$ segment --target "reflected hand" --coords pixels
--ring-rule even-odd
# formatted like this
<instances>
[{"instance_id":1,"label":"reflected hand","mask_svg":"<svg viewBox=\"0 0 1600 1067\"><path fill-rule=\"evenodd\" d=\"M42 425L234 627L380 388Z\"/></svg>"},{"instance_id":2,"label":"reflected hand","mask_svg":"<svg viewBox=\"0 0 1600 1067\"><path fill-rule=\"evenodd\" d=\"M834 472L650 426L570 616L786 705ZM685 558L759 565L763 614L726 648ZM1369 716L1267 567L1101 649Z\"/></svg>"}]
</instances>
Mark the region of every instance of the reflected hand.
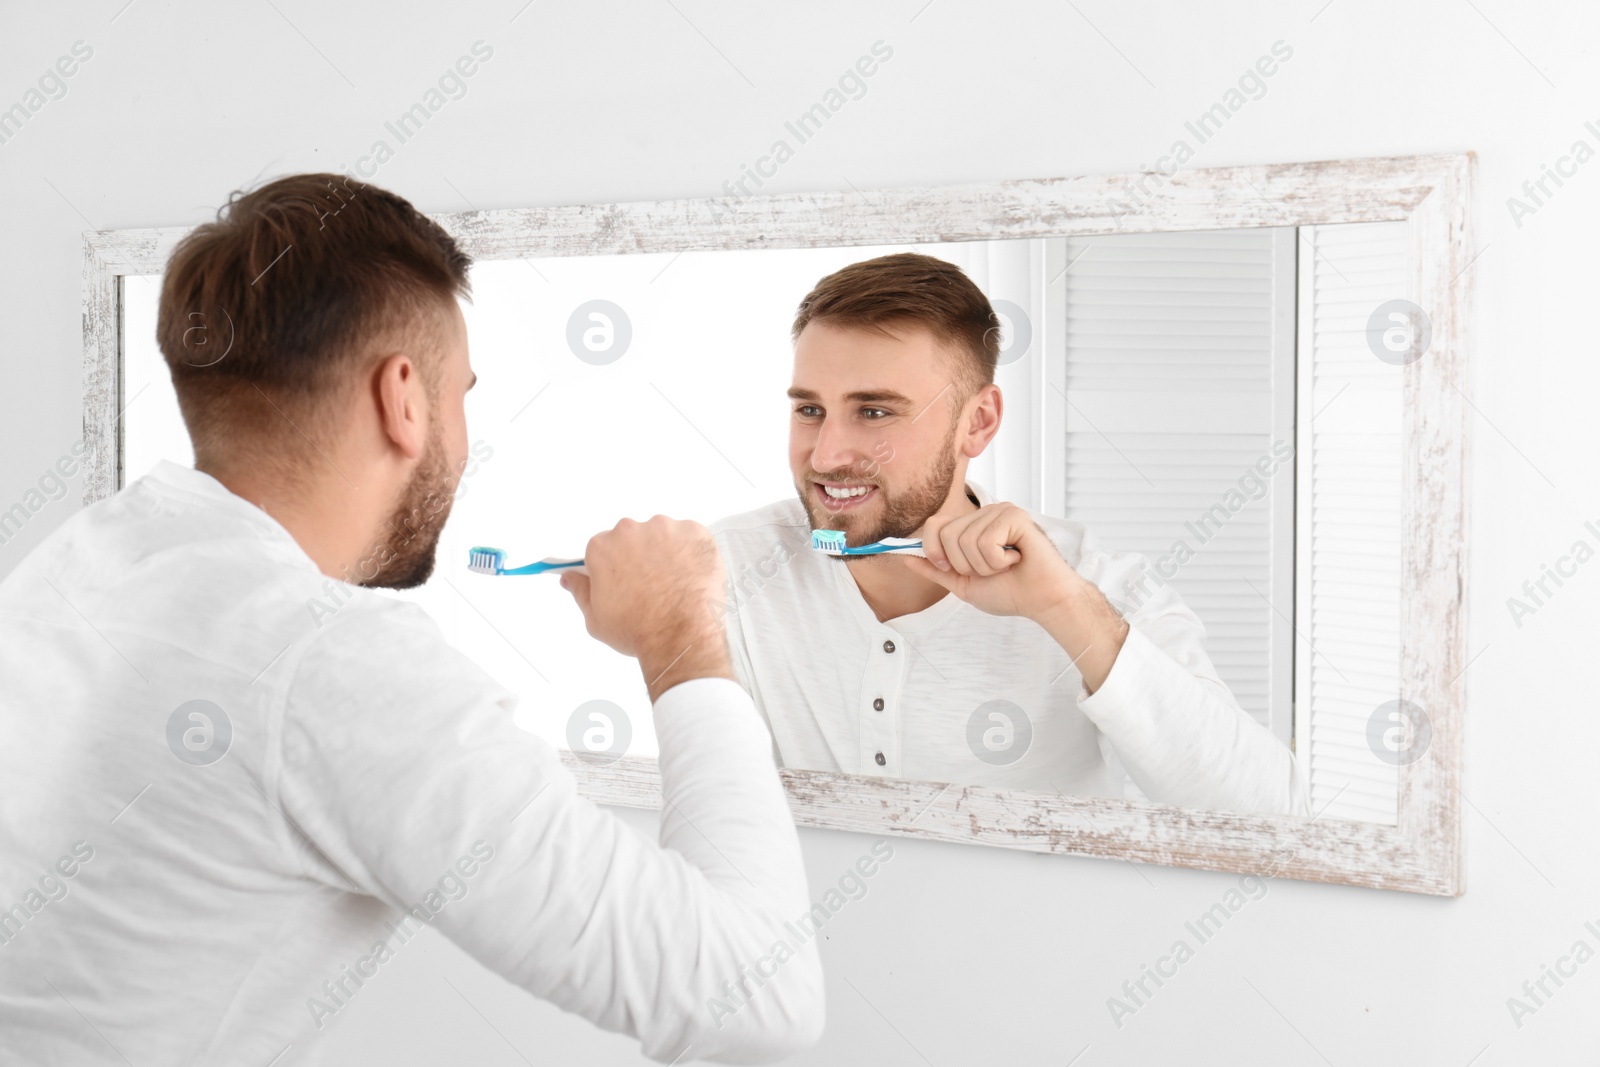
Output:
<instances>
[{"instance_id":1,"label":"reflected hand","mask_svg":"<svg viewBox=\"0 0 1600 1067\"><path fill-rule=\"evenodd\" d=\"M997 616L1021 616L1040 621L1063 604L1083 579L1066 563L1050 538L1020 506L1000 501L959 516L935 516L926 523L921 536L927 560L905 555L906 566L914 573L936 583L981 610ZM942 561L950 569L939 569Z\"/></svg>"}]
</instances>

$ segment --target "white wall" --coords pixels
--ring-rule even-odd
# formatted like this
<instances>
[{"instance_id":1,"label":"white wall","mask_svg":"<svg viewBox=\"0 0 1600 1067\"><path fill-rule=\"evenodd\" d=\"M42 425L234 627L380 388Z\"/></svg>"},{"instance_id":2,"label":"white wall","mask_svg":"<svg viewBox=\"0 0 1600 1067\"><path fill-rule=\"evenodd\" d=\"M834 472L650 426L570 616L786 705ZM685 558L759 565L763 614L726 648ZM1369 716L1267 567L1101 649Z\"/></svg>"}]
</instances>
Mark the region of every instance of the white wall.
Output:
<instances>
[{"instance_id":1,"label":"white wall","mask_svg":"<svg viewBox=\"0 0 1600 1067\"><path fill-rule=\"evenodd\" d=\"M1599 146L1593 5L1332 1L1207 5L927 3L796 5L786 19L743 4L697 0L583 6L510 0L489 4L256 4L99 0L89 5L7 5L0 17L0 106L8 105L79 38L95 55L0 153L0 290L7 294L0 356L0 509L20 498L80 434L80 230L200 223L232 189L278 173L349 166L476 39L490 43L495 57L375 178L430 211L714 195L880 38L894 57L767 186L766 192L929 184L1121 170L1152 163L1278 39L1294 55L1193 159L1196 166L1469 150L1480 153L1471 384L1473 453L1466 762L1468 890L1458 901L1277 881L1118 1030L1105 1001L1237 881L1226 875L896 840L894 858L826 931L830 1027L804 1064L1471 1063L1567 1063L1593 1042L1600 964L1585 966L1518 1028L1505 1000L1600 924L1600 866L1594 857L1598 562L1587 563L1538 614L1514 625L1505 602L1599 520L1592 405L1600 384L1592 322L1599 163L1589 163L1519 228L1504 201L1581 138ZM409 950L365 990L329 1036L339 1063L638 1063L632 1043L523 997L437 939ZM802 831L815 891L837 879L869 838ZM76 507L77 485L0 550L0 574ZM654 833L653 815L624 814L641 833Z\"/></svg>"}]
</instances>

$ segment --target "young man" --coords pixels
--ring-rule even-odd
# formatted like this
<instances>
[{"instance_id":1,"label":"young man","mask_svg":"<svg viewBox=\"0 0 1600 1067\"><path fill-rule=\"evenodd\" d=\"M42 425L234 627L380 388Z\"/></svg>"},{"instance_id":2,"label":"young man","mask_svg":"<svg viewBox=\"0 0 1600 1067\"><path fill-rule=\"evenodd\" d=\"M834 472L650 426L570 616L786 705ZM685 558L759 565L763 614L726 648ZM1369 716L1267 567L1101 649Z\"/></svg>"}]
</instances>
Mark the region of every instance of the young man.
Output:
<instances>
[{"instance_id":1,"label":"young man","mask_svg":"<svg viewBox=\"0 0 1600 1067\"><path fill-rule=\"evenodd\" d=\"M666 809L658 848L582 797L553 748L513 726L514 697L448 644L424 611L364 587L408 588L426 580L468 451L463 396L474 383L461 308L470 262L449 236L398 196L330 174L287 177L234 200L175 248L163 281L157 332L195 449L195 469L170 464L67 520L0 585L0 1063L293 1064L427 924L512 982L606 1028L634 1035L655 1060L768 1061L817 1040L825 1008L819 960L783 929L809 902L793 820L750 696L733 680L722 628L701 607L723 581L715 544L704 527L659 516L596 535L585 548L588 576L563 576L593 636L638 659L654 708Z\"/></svg>"},{"instance_id":2,"label":"young man","mask_svg":"<svg viewBox=\"0 0 1600 1067\"><path fill-rule=\"evenodd\" d=\"M1123 770L1149 799L1183 806L1263 813L1307 813L1307 797L1290 752L1240 708L1203 651L1204 626L1170 587L1160 587L1126 618L1102 594L1143 573L1142 556L1106 552L1078 524L993 500L964 474L999 429L1003 397L993 381L1000 327L986 297L957 267L925 255L897 254L857 263L821 280L800 305L792 330L795 347L789 458L798 498L712 524L729 573L726 608L733 660L773 733L777 760L790 767L1077 794L1124 795ZM890 537L921 537L929 556L832 557L809 548L813 529L841 530L853 547Z\"/></svg>"}]
</instances>

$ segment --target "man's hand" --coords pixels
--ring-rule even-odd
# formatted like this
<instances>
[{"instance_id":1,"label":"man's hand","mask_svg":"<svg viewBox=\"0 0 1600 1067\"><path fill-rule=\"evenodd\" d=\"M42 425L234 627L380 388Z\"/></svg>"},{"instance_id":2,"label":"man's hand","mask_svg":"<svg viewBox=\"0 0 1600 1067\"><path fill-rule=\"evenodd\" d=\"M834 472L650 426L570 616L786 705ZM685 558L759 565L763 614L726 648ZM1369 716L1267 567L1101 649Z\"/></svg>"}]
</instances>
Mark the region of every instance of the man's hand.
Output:
<instances>
[{"instance_id":1,"label":"man's hand","mask_svg":"<svg viewBox=\"0 0 1600 1067\"><path fill-rule=\"evenodd\" d=\"M584 553L586 575L565 573L559 581L573 596L583 614L590 635L640 662L652 703L675 683L701 677L734 677L726 643L726 631L706 605L721 601L726 574L712 534L700 523L657 515L642 523L627 518L589 540Z\"/></svg>"},{"instance_id":2,"label":"man's hand","mask_svg":"<svg viewBox=\"0 0 1600 1067\"><path fill-rule=\"evenodd\" d=\"M956 517L933 516L924 527L922 539L927 561L913 556L902 557L911 572L936 583L987 614L1024 616L1041 625L1064 649L1080 673L1091 695L1106 680L1130 628L1097 588L1068 565L1049 538L1020 507L1002 501Z\"/></svg>"},{"instance_id":3,"label":"man's hand","mask_svg":"<svg viewBox=\"0 0 1600 1067\"><path fill-rule=\"evenodd\" d=\"M933 516L923 528L922 539L927 561L909 555L903 558L912 572L938 584L988 614L1027 617L1037 621L1058 609L1084 580L1073 571L1047 536L1020 506L1002 501L959 516Z\"/></svg>"}]
</instances>

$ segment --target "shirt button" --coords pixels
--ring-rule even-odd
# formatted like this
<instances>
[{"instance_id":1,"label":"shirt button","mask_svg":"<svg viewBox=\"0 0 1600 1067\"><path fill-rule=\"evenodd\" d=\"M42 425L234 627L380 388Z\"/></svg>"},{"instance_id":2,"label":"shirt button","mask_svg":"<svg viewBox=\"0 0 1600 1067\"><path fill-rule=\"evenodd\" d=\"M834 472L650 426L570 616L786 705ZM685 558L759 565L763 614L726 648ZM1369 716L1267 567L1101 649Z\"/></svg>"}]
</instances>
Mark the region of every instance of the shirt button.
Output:
<instances>
[{"instance_id":1,"label":"shirt button","mask_svg":"<svg viewBox=\"0 0 1600 1067\"><path fill-rule=\"evenodd\" d=\"M886 764L886 758L882 752L875 753L875 760L878 765L882 766Z\"/></svg>"},{"instance_id":2,"label":"shirt button","mask_svg":"<svg viewBox=\"0 0 1600 1067\"><path fill-rule=\"evenodd\" d=\"M885 703L882 698L876 698L873 702L873 707L875 711L881 711L884 709Z\"/></svg>"},{"instance_id":3,"label":"shirt button","mask_svg":"<svg viewBox=\"0 0 1600 1067\"><path fill-rule=\"evenodd\" d=\"M893 653L896 646L892 640L886 640L883 644L883 650L887 653Z\"/></svg>"}]
</instances>

